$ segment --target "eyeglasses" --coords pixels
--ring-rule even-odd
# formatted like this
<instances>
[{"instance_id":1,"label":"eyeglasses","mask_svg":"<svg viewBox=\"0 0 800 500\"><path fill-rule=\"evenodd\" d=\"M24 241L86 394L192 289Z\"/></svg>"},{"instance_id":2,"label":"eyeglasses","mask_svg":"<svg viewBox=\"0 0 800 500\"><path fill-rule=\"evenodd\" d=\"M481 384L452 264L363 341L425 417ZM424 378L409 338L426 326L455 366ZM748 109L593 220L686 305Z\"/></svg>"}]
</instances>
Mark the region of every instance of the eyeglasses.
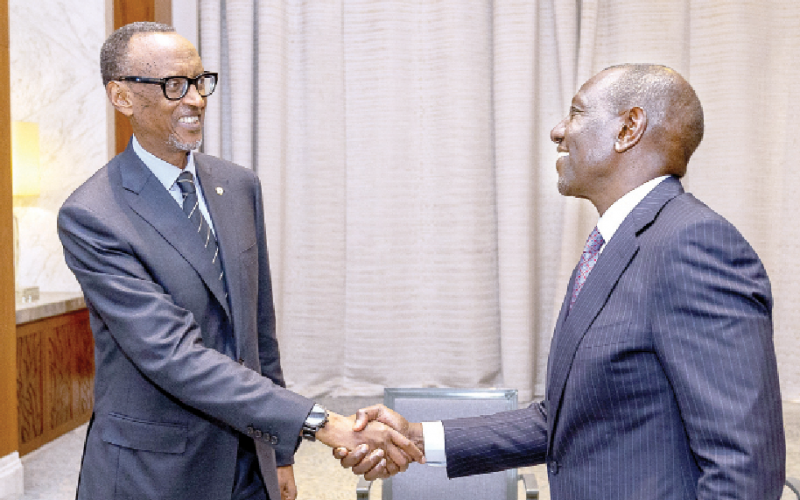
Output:
<instances>
[{"instance_id":1,"label":"eyeglasses","mask_svg":"<svg viewBox=\"0 0 800 500\"><path fill-rule=\"evenodd\" d=\"M187 93L191 84L195 85L199 95L202 97L206 97L212 94L216 87L218 80L218 73L205 72L193 78L182 76L174 76L163 78L151 78L135 76L124 76L116 78L117 81L124 81L149 84L156 84L161 86L165 97L169 100L181 100Z\"/></svg>"}]
</instances>

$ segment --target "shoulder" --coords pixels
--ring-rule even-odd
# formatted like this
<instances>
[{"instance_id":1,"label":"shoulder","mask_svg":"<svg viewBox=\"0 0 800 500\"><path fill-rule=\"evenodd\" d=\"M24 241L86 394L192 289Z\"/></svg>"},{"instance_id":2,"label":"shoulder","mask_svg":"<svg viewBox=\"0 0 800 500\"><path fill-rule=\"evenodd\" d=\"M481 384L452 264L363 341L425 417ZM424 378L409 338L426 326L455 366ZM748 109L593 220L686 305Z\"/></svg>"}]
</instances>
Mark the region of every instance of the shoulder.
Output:
<instances>
[{"instance_id":1,"label":"shoulder","mask_svg":"<svg viewBox=\"0 0 800 500\"><path fill-rule=\"evenodd\" d=\"M79 221L82 225L89 220L104 221L119 221L119 214L127 210L129 206L125 198L126 186L140 189L152 175L142 163L137 164L128 149L126 151L113 158L84 182L69 195L60 208L58 214L58 226L60 231L71 221Z\"/></svg>"},{"instance_id":2,"label":"shoulder","mask_svg":"<svg viewBox=\"0 0 800 500\"><path fill-rule=\"evenodd\" d=\"M251 170L235 163L208 155L197 152L194 157L198 175L205 191L218 187L222 187L225 191L234 192L249 199L260 199L261 187L257 174Z\"/></svg>"},{"instance_id":3,"label":"shoulder","mask_svg":"<svg viewBox=\"0 0 800 500\"><path fill-rule=\"evenodd\" d=\"M713 288L712 283L728 289L730 295L740 285L747 295L763 297L761 302L771 303L771 296L769 279L763 264L755 249L732 223L690 194L683 194L668 202L649 230L645 231L641 236L642 249L654 258L654 262L660 263L659 268L674 285L691 277L701 280L704 284ZM682 280L673 280L680 275Z\"/></svg>"},{"instance_id":4,"label":"shoulder","mask_svg":"<svg viewBox=\"0 0 800 500\"><path fill-rule=\"evenodd\" d=\"M114 197L114 192L121 183L120 179L119 170L124 161L118 155L111 160L79 186L70 194L62 205L60 212L76 207L84 207L101 211L104 207L108 207L110 202Z\"/></svg>"},{"instance_id":5,"label":"shoulder","mask_svg":"<svg viewBox=\"0 0 800 500\"><path fill-rule=\"evenodd\" d=\"M689 193L683 193L669 201L655 218L651 226L641 233L639 240L643 247L662 255L665 259L676 258L688 252L696 255L705 254L712 254L724 259L734 259L743 256L758 260L756 253L747 240L731 222Z\"/></svg>"},{"instance_id":6,"label":"shoulder","mask_svg":"<svg viewBox=\"0 0 800 500\"><path fill-rule=\"evenodd\" d=\"M652 223L638 234L638 242L642 251L648 258L666 265L679 262L687 264L696 271L707 271L727 267L733 270L751 267L756 270L759 276L765 275L761 261L755 250L743 235L731 222L689 193L683 193L669 200L655 217Z\"/></svg>"},{"instance_id":7,"label":"shoulder","mask_svg":"<svg viewBox=\"0 0 800 500\"><path fill-rule=\"evenodd\" d=\"M669 241L681 241L681 235L694 235L694 239L710 242L735 239L746 243L745 238L731 222L689 193L684 193L675 197L665 204L663 208L654 221L651 228L644 233L650 238L658 240L663 244L668 244Z\"/></svg>"},{"instance_id":8,"label":"shoulder","mask_svg":"<svg viewBox=\"0 0 800 500\"><path fill-rule=\"evenodd\" d=\"M253 170L229 161L202 153L195 153L194 158L198 167L213 170L215 176L225 177L227 180L246 182L253 182L257 180L257 176Z\"/></svg>"}]
</instances>

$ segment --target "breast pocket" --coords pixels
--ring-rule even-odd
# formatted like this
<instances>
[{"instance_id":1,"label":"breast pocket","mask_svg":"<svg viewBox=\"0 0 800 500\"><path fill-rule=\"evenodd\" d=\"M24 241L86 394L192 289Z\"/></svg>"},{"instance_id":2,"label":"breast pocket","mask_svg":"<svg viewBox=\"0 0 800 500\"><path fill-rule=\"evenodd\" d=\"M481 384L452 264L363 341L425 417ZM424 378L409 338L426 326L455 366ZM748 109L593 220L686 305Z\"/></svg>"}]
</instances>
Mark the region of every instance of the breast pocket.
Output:
<instances>
[{"instance_id":1,"label":"breast pocket","mask_svg":"<svg viewBox=\"0 0 800 500\"><path fill-rule=\"evenodd\" d=\"M631 320L627 319L618 319L611 321L597 321L588 329L579 346L579 349L592 349L606 346L634 341L633 336L633 324Z\"/></svg>"}]
</instances>

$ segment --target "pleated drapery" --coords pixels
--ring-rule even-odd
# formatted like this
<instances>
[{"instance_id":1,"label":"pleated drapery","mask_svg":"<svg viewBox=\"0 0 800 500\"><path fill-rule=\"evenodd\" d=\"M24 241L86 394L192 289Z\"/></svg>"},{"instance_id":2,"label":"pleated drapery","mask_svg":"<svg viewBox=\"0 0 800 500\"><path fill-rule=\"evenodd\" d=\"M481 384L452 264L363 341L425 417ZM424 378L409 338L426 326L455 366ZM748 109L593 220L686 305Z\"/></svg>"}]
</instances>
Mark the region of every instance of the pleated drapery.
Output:
<instances>
[{"instance_id":1,"label":"pleated drapery","mask_svg":"<svg viewBox=\"0 0 800 500\"><path fill-rule=\"evenodd\" d=\"M555 150L548 133L566 112L571 98L582 82L609 65L626 62L653 62L673 66L694 84L706 111L706 136L689 167L685 187L736 224L763 258L773 282L775 333L784 398L800 399L800 308L794 298L800 290L800 261L793 256L800 241L800 227L793 223L798 179L800 120L794 110L800 73L800 3L793 0L736 1L652 0L647 2L531 0L200 0L200 50L206 69L221 72L221 88L208 102L205 151L255 169L262 181L283 364L289 387L306 395L379 395L385 386L501 386L519 389L523 401L542 394L552 327L571 272L597 215L590 203L561 197L556 190Z\"/></svg>"}]
</instances>

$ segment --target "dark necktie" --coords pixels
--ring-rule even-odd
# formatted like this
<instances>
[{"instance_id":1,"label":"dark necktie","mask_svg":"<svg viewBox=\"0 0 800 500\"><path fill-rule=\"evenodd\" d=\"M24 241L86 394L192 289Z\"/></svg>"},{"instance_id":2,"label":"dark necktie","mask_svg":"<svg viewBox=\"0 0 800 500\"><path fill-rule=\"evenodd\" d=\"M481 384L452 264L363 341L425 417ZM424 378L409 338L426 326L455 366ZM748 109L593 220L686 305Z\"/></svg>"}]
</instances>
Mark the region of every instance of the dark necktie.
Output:
<instances>
[{"instance_id":1,"label":"dark necktie","mask_svg":"<svg viewBox=\"0 0 800 500\"><path fill-rule=\"evenodd\" d=\"M219 255L219 250L216 239L208 223L202 213L199 207L199 202L192 173L184 170L179 176L177 182L180 189L183 195L183 210L190 222L196 229L201 238L204 245L207 256L214 266L217 271L218 278L221 282L227 301L228 293L224 277L224 273Z\"/></svg>"},{"instance_id":2,"label":"dark necktie","mask_svg":"<svg viewBox=\"0 0 800 500\"><path fill-rule=\"evenodd\" d=\"M578 270L576 274L574 286L569 308L571 309L577 298L588 276L595 264L599 255L599 251L604 243L602 236L596 226L589 236L585 245L579 264Z\"/></svg>"}]
</instances>

